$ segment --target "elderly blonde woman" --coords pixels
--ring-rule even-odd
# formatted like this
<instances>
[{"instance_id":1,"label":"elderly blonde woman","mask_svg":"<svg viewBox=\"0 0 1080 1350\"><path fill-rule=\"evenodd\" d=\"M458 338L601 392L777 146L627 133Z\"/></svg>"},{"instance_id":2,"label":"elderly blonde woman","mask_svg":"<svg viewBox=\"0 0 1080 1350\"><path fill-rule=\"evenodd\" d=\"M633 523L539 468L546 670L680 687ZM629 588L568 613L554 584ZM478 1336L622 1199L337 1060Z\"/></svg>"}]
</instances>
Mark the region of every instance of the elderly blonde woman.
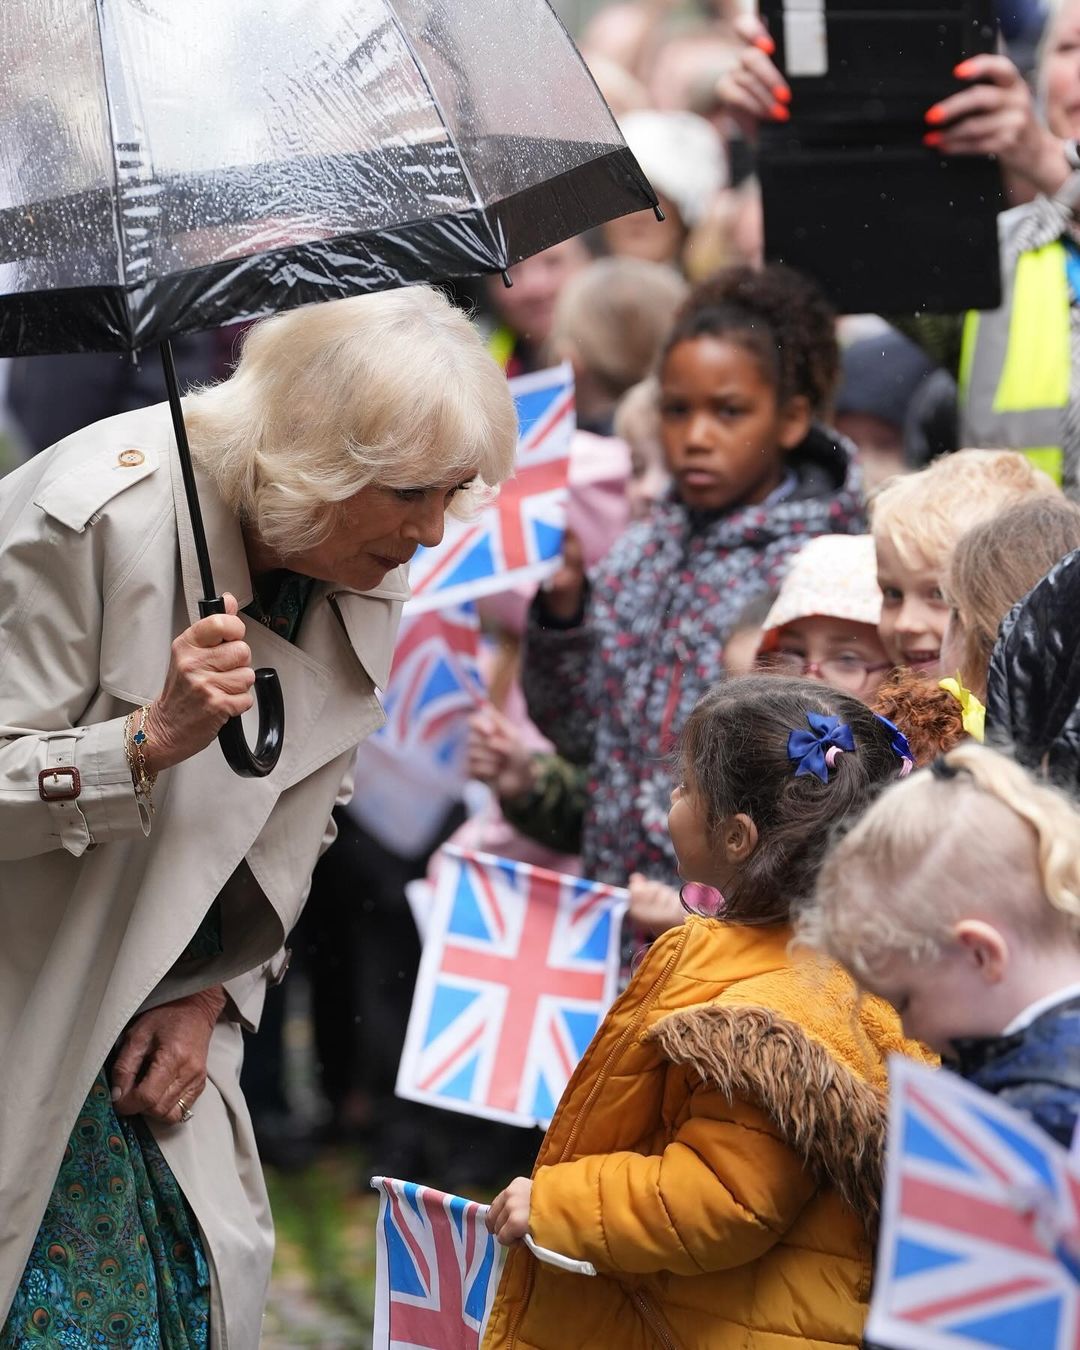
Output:
<instances>
[{"instance_id":1,"label":"elderly blonde woman","mask_svg":"<svg viewBox=\"0 0 1080 1350\"><path fill-rule=\"evenodd\" d=\"M374 690L386 680L411 553L440 541L445 511L466 509L511 472L517 425L505 380L467 321L434 290L418 288L298 310L254 327L232 378L185 401L210 547L229 613L197 620L198 576L165 406L97 423L44 453L0 483L0 1074L0 1346L101 1344L257 1350L273 1240L267 1202L238 1080L242 1027L257 1022L266 981L281 977L285 939L299 912L356 744L381 722ZM255 665L277 668L287 705L285 751L267 779L236 779L213 741L224 720L250 708Z\"/></svg>"}]
</instances>

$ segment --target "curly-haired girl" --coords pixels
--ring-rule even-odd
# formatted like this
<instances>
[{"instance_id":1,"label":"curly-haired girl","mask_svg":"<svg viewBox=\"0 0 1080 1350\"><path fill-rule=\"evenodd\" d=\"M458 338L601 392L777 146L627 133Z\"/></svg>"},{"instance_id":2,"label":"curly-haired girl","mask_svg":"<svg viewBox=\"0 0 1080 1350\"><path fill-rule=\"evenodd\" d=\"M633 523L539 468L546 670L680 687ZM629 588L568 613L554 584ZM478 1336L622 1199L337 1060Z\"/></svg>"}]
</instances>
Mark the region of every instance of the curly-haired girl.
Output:
<instances>
[{"instance_id":1,"label":"curly-haired girl","mask_svg":"<svg viewBox=\"0 0 1080 1350\"><path fill-rule=\"evenodd\" d=\"M670 782L666 759L684 720L703 690L724 671L723 648L733 621L757 595L776 588L792 555L811 535L860 532L864 525L857 472L849 447L821 426L837 379L838 355L832 315L815 285L783 267L733 269L694 289L680 312L662 353L658 372L661 434L673 488L648 519L632 527L588 578L570 549L563 567L536 600L527 632L523 682L532 718L568 760L589 766L589 800L583 831L583 865L587 875L622 885L634 871L657 880L673 881L676 861L664 826Z\"/></svg>"}]
</instances>

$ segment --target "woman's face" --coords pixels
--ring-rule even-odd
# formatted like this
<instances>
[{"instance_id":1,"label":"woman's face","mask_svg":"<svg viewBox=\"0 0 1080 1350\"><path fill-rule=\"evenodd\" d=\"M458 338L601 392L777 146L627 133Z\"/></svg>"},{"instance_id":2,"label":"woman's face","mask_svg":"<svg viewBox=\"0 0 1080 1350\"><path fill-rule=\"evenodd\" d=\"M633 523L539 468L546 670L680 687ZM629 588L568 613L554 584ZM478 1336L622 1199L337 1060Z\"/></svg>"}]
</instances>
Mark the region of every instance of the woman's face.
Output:
<instances>
[{"instance_id":1,"label":"woman's face","mask_svg":"<svg viewBox=\"0 0 1080 1350\"><path fill-rule=\"evenodd\" d=\"M691 509L717 511L760 503L780 484L785 453L799 443L809 431L809 415L802 400L793 400L787 410L778 406L776 389L755 355L737 343L707 335L678 342L666 356L660 376L660 408L661 436L668 468L674 478L680 499Z\"/></svg>"},{"instance_id":2,"label":"woman's face","mask_svg":"<svg viewBox=\"0 0 1080 1350\"><path fill-rule=\"evenodd\" d=\"M1080 1L1071 0L1062 6L1060 13L1052 22L1047 37L1039 74L1039 86L1044 100L1047 124L1055 135L1067 139L1080 137Z\"/></svg>"},{"instance_id":3,"label":"woman's face","mask_svg":"<svg viewBox=\"0 0 1080 1350\"><path fill-rule=\"evenodd\" d=\"M370 484L337 506L336 524L325 540L313 547L280 559L278 564L310 577L360 591L376 588L390 571L410 560L418 547L435 547L443 537L446 511L456 493L466 485L461 480L450 483L403 489Z\"/></svg>"}]
</instances>

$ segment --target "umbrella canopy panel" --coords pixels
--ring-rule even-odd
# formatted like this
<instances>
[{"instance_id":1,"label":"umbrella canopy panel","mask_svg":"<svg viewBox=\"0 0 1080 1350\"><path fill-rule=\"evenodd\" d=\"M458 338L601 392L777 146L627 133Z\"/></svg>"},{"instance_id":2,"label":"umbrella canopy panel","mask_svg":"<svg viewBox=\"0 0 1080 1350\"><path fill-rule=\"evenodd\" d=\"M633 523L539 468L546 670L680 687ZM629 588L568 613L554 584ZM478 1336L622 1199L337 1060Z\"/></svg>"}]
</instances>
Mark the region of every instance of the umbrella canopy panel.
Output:
<instances>
[{"instance_id":1,"label":"umbrella canopy panel","mask_svg":"<svg viewBox=\"0 0 1080 1350\"><path fill-rule=\"evenodd\" d=\"M183 332L362 291L498 269L598 222L656 201L573 45L545 0L239 0L4 0L0 22L0 352L138 348Z\"/></svg>"}]
</instances>

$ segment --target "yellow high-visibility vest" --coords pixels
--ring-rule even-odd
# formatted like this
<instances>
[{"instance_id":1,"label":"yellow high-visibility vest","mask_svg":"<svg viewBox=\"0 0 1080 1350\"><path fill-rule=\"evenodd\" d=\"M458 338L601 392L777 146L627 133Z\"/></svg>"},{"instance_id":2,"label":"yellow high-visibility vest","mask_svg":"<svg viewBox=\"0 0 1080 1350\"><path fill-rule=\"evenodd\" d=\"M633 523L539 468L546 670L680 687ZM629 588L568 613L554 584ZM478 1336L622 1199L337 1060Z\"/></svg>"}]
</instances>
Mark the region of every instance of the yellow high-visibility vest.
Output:
<instances>
[{"instance_id":1,"label":"yellow high-visibility vest","mask_svg":"<svg viewBox=\"0 0 1080 1350\"><path fill-rule=\"evenodd\" d=\"M1020 255L1012 275L1005 278L1005 295L1001 308L991 312L971 311L965 316L959 378L961 402L961 445L983 448L1005 448L1019 450L1061 484L1064 464L1063 437L1065 410L1069 400L1071 363L1071 302L1064 243L1058 241Z\"/></svg>"}]
</instances>

